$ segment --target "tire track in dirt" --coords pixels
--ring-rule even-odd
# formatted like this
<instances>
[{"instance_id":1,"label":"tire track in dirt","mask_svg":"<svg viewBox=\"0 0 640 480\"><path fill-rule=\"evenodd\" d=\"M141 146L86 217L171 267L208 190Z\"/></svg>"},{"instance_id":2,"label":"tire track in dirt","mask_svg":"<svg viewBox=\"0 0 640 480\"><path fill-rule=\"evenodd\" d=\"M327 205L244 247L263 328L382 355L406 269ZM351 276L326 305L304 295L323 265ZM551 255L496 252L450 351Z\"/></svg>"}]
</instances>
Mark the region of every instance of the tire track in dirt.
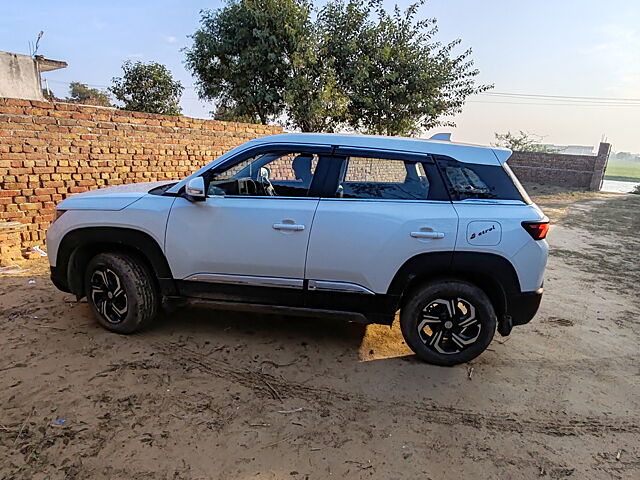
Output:
<instances>
[{"instance_id":1,"label":"tire track in dirt","mask_svg":"<svg viewBox=\"0 0 640 480\"><path fill-rule=\"evenodd\" d=\"M296 398L325 405L332 404L337 400L358 404L373 409L380 409L401 414L411 410L428 422L446 425L461 425L513 433L533 432L553 436L575 436L587 434L598 435L610 433L640 433L640 418L618 418L575 415L560 415L556 412L540 412L540 417L527 417L511 413L486 413L437 404L429 401L417 402L410 402L399 400L390 401L358 393L343 391L322 386L311 386L291 381L266 373L246 368L242 369L234 368L227 362L215 359L175 342L158 342L153 345L175 364L183 366L196 366L213 376L230 381L258 392L265 397L280 398Z\"/></svg>"}]
</instances>

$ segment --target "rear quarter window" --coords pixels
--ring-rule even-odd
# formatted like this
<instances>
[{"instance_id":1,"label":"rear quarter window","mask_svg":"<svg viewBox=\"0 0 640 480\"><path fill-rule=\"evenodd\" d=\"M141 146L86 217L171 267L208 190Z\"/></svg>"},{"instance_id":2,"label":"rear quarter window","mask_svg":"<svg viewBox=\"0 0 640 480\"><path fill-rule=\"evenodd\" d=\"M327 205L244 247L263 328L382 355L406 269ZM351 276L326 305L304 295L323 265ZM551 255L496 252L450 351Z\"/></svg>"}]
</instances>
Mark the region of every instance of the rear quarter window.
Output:
<instances>
[{"instance_id":1,"label":"rear quarter window","mask_svg":"<svg viewBox=\"0 0 640 480\"><path fill-rule=\"evenodd\" d=\"M450 196L452 200L479 199L504 200L516 200L531 204L530 199L509 168L505 165L484 165L461 162L449 157L439 156L434 156Z\"/></svg>"}]
</instances>

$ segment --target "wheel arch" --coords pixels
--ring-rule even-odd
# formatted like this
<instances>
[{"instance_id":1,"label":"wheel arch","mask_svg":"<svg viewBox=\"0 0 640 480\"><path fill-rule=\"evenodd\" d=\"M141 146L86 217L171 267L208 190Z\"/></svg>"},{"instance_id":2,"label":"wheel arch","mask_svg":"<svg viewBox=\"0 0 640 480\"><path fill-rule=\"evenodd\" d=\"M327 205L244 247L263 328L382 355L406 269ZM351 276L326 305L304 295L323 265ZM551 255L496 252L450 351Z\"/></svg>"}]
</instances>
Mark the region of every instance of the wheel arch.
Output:
<instances>
[{"instance_id":1,"label":"wheel arch","mask_svg":"<svg viewBox=\"0 0 640 480\"><path fill-rule=\"evenodd\" d=\"M412 291L424 284L439 280L462 280L473 284L485 292L491 301L500 320L507 311L507 294L520 293L520 286L516 270L509 260L497 254L478 252L433 252L416 255L405 262L395 275L388 290L389 294L397 295L400 299L400 308L407 301Z\"/></svg>"},{"instance_id":2,"label":"wheel arch","mask_svg":"<svg viewBox=\"0 0 640 480\"><path fill-rule=\"evenodd\" d=\"M172 294L173 284L173 276L167 260L158 242L149 234L136 229L121 227L87 227L73 230L67 233L61 241L56 260L57 270L61 270L64 277L61 282L67 285L69 291L79 297L84 296L84 272L90 259L99 253L110 252L129 253L142 260L151 270L159 287L163 294Z\"/></svg>"}]
</instances>

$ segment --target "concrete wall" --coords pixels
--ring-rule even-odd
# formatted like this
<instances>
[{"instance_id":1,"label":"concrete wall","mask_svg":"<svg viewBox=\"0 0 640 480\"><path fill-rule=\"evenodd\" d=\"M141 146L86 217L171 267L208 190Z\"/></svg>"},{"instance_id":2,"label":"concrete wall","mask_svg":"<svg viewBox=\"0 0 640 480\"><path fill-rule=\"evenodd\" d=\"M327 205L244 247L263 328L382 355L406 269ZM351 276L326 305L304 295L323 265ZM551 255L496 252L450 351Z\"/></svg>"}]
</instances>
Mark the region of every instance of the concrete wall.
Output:
<instances>
[{"instance_id":1,"label":"concrete wall","mask_svg":"<svg viewBox=\"0 0 640 480\"><path fill-rule=\"evenodd\" d=\"M601 188L605 170L611 147L609 143L600 143L597 155L570 155L558 153L523 152L515 151L507 163L516 174L521 181L572 187L598 191Z\"/></svg>"},{"instance_id":2,"label":"concrete wall","mask_svg":"<svg viewBox=\"0 0 640 480\"><path fill-rule=\"evenodd\" d=\"M37 63L34 59L29 56L0 51L0 97L28 99L35 100L44 100Z\"/></svg>"},{"instance_id":3,"label":"concrete wall","mask_svg":"<svg viewBox=\"0 0 640 480\"><path fill-rule=\"evenodd\" d=\"M55 205L70 194L112 185L146 181L183 178L228 150L253 138L282 132L279 127L207 120L124 111L111 108L11 99L0 99L0 222L19 222L26 227L20 231L21 248L44 244L46 229L53 218Z\"/></svg>"}]
</instances>

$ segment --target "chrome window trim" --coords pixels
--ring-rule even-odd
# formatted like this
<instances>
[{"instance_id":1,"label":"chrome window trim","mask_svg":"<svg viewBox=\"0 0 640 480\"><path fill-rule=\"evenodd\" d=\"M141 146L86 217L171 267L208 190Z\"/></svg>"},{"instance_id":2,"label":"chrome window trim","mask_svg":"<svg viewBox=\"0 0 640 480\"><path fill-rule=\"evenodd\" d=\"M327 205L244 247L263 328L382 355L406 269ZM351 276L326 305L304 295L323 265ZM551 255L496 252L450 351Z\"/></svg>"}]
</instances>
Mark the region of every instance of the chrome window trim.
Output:
<instances>
[{"instance_id":1,"label":"chrome window trim","mask_svg":"<svg viewBox=\"0 0 640 480\"><path fill-rule=\"evenodd\" d=\"M360 202L375 202L398 203L417 203L426 204L451 204L452 202L448 200L436 200L404 199L385 199L381 198L377 199L367 198L369 199L361 198L353 198L325 197L321 197L320 200L323 201L337 201Z\"/></svg>"},{"instance_id":2,"label":"chrome window trim","mask_svg":"<svg viewBox=\"0 0 640 480\"><path fill-rule=\"evenodd\" d=\"M505 199L493 199L471 198L460 200L455 200L451 203L456 204L463 204L470 205L468 204L485 205L499 205L522 206L527 206L527 203L521 200Z\"/></svg>"},{"instance_id":3,"label":"chrome window trim","mask_svg":"<svg viewBox=\"0 0 640 480\"><path fill-rule=\"evenodd\" d=\"M237 285L270 287L281 288L288 288L303 289L304 282L303 279L275 277L244 275L221 274L207 273L197 273L184 278L185 281L196 281L210 283L220 283Z\"/></svg>"},{"instance_id":4,"label":"chrome window trim","mask_svg":"<svg viewBox=\"0 0 640 480\"><path fill-rule=\"evenodd\" d=\"M354 293L375 295L375 292L361 285L347 282L330 281L314 280L309 280L308 285L308 289L311 291L328 291L339 292Z\"/></svg>"},{"instance_id":5,"label":"chrome window trim","mask_svg":"<svg viewBox=\"0 0 640 480\"><path fill-rule=\"evenodd\" d=\"M320 197L309 197L277 196L272 196L264 195L266 196L254 195L208 195L207 198L216 198L220 199L229 198L257 199L270 199L293 200L313 200L317 201L321 199Z\"/></svg>"}]
</instances>

